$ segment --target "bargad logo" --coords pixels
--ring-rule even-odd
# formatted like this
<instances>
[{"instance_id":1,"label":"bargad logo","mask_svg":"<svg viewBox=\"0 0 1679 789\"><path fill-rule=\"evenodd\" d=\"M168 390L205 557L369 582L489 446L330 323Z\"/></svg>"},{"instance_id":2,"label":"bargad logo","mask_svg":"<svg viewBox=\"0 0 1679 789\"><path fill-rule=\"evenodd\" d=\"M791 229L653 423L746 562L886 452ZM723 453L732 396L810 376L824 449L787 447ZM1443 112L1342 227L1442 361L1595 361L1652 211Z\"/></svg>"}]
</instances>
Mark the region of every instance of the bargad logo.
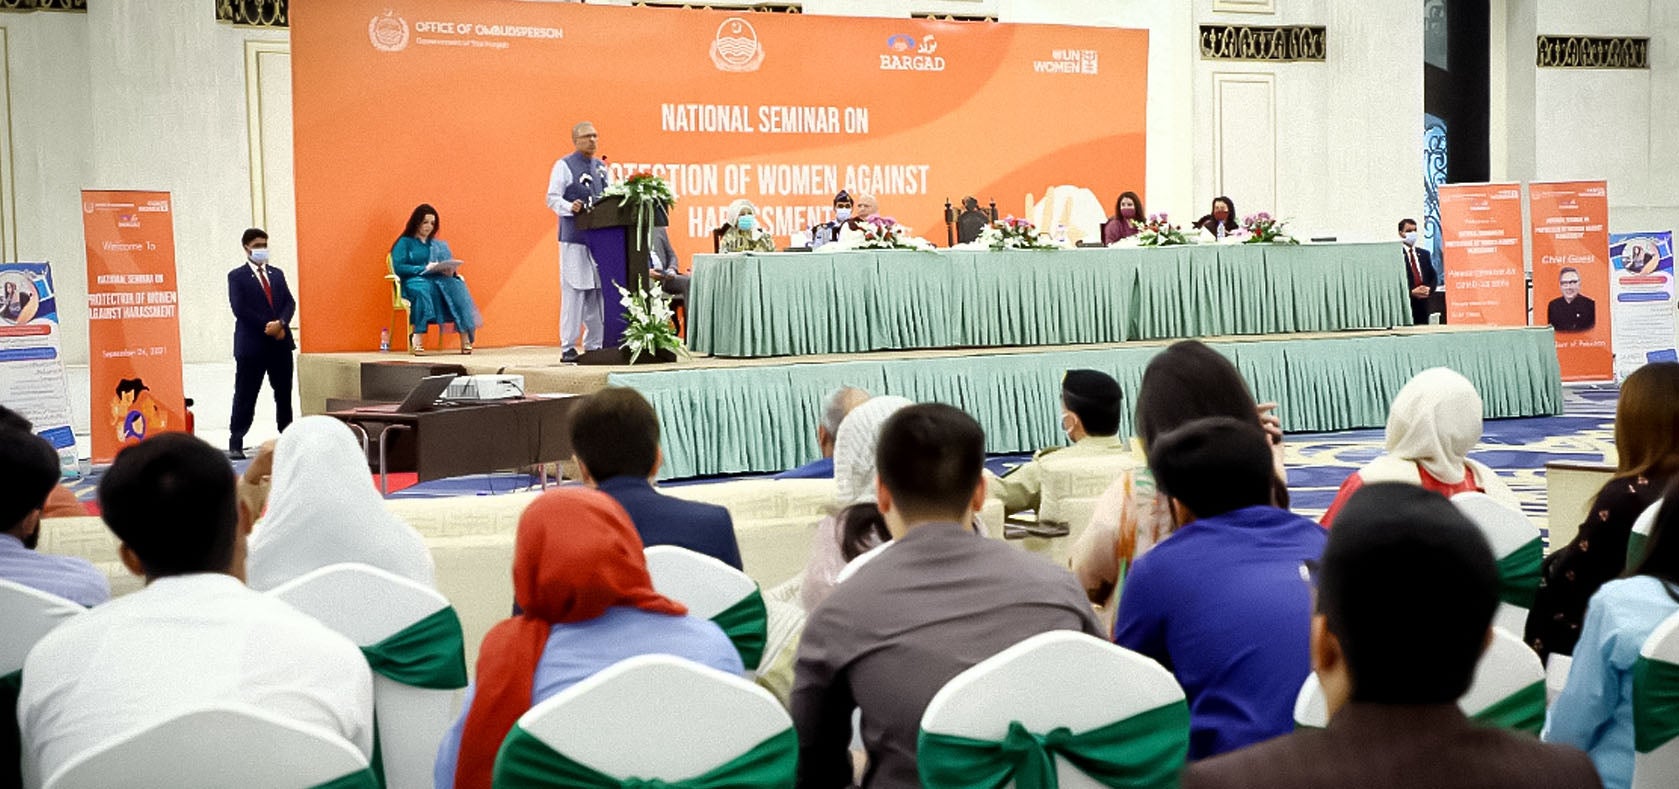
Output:
<instances>
[{"instance_id":1,"label":"bargad logo","mask_svg":"<svg viewBox=\"0 0 1679 789\"><path fill-rule=\"evenodd\" d=\"M945 58L934 54L940 46L932 34L924 35L919 41L909 34L900 33L890 36L886 41L888 52L880 55L880 69L891 71L944 71L946 67Z\"/></svg>"},{"instance_id":2,"label":"bargad logo","mask_svg":"<svg viewBox=\"0 0 1679 789\"><path fill-rule=\"evenodd\" d=\"M759 70L764 58L764 51L751 24L743 18L731 17L720 25L710 49L710 56L717 69L727 72L750 72Z\"/></svg>"},{"instance_id":3,"label":"bargad logo","mask_svg":"<svg viewBox=\"0 0 1679 789\"><path fill-rule=\"evenodd\" d=\"M410 38L409 26L402 17L395 15L394 11L388 10L382 15L373 17L368 28L369 39L375 49L385 52L398 52L404 50L408 45Z\"/></svg>"}]
</instances>

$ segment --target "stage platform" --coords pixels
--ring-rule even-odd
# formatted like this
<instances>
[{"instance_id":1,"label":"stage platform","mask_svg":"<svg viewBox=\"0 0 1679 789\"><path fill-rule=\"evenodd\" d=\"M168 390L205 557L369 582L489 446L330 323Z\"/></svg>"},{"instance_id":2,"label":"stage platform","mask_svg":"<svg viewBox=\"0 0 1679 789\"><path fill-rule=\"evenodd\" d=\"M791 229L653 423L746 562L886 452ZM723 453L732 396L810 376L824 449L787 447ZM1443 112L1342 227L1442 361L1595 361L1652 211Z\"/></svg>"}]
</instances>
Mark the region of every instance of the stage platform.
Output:
<instances>
[{"instance_id":1,"label":"stage platform","mask_svg":"<svg viewBox=\"0 0 1679 789\"><path fill-rule=\"evenodd\" d=\"M816 456L815 429L821 397L840 385L860 386L872 392L953 404L973 414L986 429L988 452L1022 452L1066 442L1059 430L1059 379L1068 368L1097 368L1116 376L1127 396L1122 432L1130 431L1131 402L1149 358L1174 340L1089 345L921 350L745 359L696 357L673 364L599 367L560 364L558 348L477 349L470 357L437 351L420 358L398 353L301 354L298 364L303 412L320 414L327 398L359 398L362 363L462 364L470 373L516 373L524 376L529 393L588 393L610 385L634 387L659 410L665 459L662 479L777 471L807 462ZM1384 426L1391 397L1416 371L1446 365L1468 376L1481 392L1489 419L1560 414L1563 395L1551 329L1434 326L1372 331L1202 338L1234 359L1261 401L1276 401L1286 430L1315 432Z\"/></svg>"}]
</instances>

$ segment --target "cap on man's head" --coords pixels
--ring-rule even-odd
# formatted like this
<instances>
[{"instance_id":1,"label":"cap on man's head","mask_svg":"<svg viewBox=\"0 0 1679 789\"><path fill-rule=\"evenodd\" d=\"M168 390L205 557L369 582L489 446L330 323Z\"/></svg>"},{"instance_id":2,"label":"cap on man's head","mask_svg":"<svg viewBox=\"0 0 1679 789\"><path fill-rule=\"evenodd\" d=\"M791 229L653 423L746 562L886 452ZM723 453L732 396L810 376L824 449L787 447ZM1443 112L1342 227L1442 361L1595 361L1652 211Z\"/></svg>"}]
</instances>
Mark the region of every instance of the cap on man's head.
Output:
<instances>
[{"instance_id":1,"label":"cap on man's head","mask_svg":"<svg viewBox=\"0 0 1679 789\"><path fill-rule=\"evenodd\" d=\"M1376 482L1355 492L1336 518L1321 560L1317 606L1347 659L1353 701L1390 704L1450 704L1468 690L1498 603L1499 576L1490 545L1475 525L1444 497L1413 484Z\"/></svg>"},{"instance_id":2,"label":"cap on man's head","mask_svg":"<svg viewBox=\"0 0 1679 789\"><path fill-rule=\"evenodd\" d=\"M1118 431L1123 393L1117 381L1105 373L1088 369L1076 369L1065 372L1062 384L1061 400L1067 410L1079 417L1085 431L1091 435L1102 436L1114 435Z\"/></svg>"},{"instance_id":3,"label":"cap on man's head","mask_svg":"<svg viewBox=\"0 0 1679 789\"><path fill-rule=\"evenodd\" d=\"M834 196L833 203L836 205L843 203L852 203L853 199L847 191L842 190Z\"/></svg>"}]
</instances>

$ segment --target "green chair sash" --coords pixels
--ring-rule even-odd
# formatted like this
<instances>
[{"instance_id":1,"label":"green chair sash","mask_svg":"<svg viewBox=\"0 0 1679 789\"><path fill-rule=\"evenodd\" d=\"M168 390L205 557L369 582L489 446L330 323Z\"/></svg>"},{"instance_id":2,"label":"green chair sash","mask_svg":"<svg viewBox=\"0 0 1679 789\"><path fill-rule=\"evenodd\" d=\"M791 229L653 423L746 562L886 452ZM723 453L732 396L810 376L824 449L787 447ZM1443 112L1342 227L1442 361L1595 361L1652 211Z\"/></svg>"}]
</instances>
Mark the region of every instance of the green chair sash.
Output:
<instances>
[{"instance_id":1,"label":"green chair sash","mask_svg":"<svg viewBox=\"0 0 1679 789\"><path fill-rule=\"evenodd\" d=\"M20 669L0 676L0 717L5 718L0 723L0 786L21 786L21 735L17 718L17 709L22 679L22 671Z\"/></svg>"},{"instance_id":2,"label":"green chair sash","mask_svg":"<svg viewBox=\"0 0 1679 789\"><path fill-rule=\"evenodd\" d=\"M1634 567L1643 559L1648 539L1648 535L1634 531L1629 534L1626 564L1628 568Z\"/></svg>"},{"instance_id":3,"label":"green chair sash","mask_svg":"<svg viewBox=\"0 0 1679 789\"><path fill-rule=\"evenodd\" d=\"M767 609L760 587L755 587L753 592L711 618L729 638L740 654L744 667L749 671L755 670L760 664L767 641Z\"/></svg>"},{"instance_id":4,"label":"green chair sash","mask_svg":"<svg viewBox=\"0 0 1679 789\"><path fill-rule=\"evenodd\" d=\"M1500 582L1499 596L1502 601L1523 608L1532 608L1540 581L1543 547L1540 539L1536 537L1497 562Z\"/></svg>"},{"instance_id":5,"label":"green chair sash","mask_svg":"<svg viewBox=\"0 0 1679 789\"><path fill-rule=\"evenodd\" d=\"M312 789L375 789L380 785L370 769L362 769L325 783L319 784Z\"/></svg>"},{"instance_id":6,"label":"green chair sash","mask_svg":"<svg viewBox=\"0 0 1679 789\"><path fill-rule=\"evenodd\" d=\"M1521 689L1472 716L1472 720L1481 725L1538 735L1543 725L1546 709L1546 690L1544 681L1539 681Z\"/></svg>"},{"instance_id":7,"label":"green chair sash","mask_svg":"<svg viewBox=\"0 0 1679 789\"><path fill-rule=\"evenodd\" d=\"M565 787L569 789L741 789L779 789L793 785L798 755L798 741L794 730L789 728L765 740L734 759L699 776L670 782L653 779L612 777L581 764L556 751L519 726L514 726L499 750L493 772L492 786L501 789L537 789Z\"/></svg>"},{"instance_id":8,"label":"green chair sash","mask_svg":"<svg viewBox=\"0 0 1679 789\"><path fill-rule=\"evenodd\" d=\"M1679 664L1639 656L1634 665L1632 695L1635 748L1638 753L1648 753L1679 737Z\"/></svg>"},{"instance_id":9,"label":"green chair sash","mask_svg":"<svg viewBox=\"0 0 1679 789\"><path fill-rule=\"evenodd\" d=\"M1003 742L995 742L921 731L917 748L918 769L923 786L933 789L996 788L1012 783L1020 789L1052 789L1057 786L1055 759L1057 755L1105 786L1132 789L1164 789L1177 786L1187 753L1190 717L1185 702L1179 701L1076 735L1063 726L1045 734L1034 733L1013 721Z\"/></svg>"},{"instance_id":10,"label":"green chair sash","mask_svg":"<svg viewBox=\"0 0 1679 789\"><path fill-rule=\"evenodd\" d=\"M402 684L427 689L457 689L467 686L468 677L464 656L464 638L458 614L452 607L445 607L375 644L361 648L373 672Z\"/></svg>"}]
</instances>

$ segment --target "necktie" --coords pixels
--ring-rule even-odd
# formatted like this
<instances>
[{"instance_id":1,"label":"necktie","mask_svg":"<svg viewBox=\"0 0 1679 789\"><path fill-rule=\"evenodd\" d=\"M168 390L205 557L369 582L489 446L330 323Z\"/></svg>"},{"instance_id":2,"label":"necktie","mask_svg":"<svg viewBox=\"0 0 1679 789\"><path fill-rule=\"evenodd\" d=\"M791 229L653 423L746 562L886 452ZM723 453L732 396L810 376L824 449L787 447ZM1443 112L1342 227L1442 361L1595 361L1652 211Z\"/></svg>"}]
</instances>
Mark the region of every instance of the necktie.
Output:
<instances>
[{"instance_id":1,"label":"necktie","mask_svg":"<svg viewBox=\"0 0 1679 789\"><path fill-rule=\"evenodd\" d=\"M265 267L257 267L257 274L266 298L271 308L273 307L273 296L270 284L265 272Z\"/></svg>"},{"instance_id":2,"label":"necktie","mask_svg":"<svg viewBox=\"0 0 1679 789\"><path fill-rule=\"evenodd\" d=\"M1407 247L1406 254L1413 280L1414 286L1420 286L1425 284L1415 252L1414 248Z\"/></svg>"}]
</instances>

